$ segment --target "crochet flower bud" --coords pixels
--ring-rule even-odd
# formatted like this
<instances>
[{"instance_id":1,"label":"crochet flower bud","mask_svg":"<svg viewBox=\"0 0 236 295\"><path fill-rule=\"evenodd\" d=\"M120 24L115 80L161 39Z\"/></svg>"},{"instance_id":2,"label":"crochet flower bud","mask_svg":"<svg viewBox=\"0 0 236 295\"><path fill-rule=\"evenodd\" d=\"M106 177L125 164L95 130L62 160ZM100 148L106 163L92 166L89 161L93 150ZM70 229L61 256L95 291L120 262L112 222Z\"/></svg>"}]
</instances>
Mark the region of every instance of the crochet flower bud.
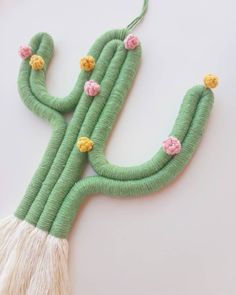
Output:
<instances>
[{"instance_id":1,"label":"crochet flower bud","mask_svg":"<svg viewBox=\"0 0 236 295\"><path fill-rule=\"evenodd\" d=\"M32 55L30 59L29 63L31 66L33 70L42 70L44 66L44 61L42 57L38 55Z\"/></svg>"},{"instance_id":2,"label":"crochet flower bud","mask_svg":"<svg viewBox=\"0 0 236 295\"><path fill-rule=\"evenodd\" d=\"M32 52L32 51L31 47L26 45L27 46L20 46L19 48L19 52L18 50L19 55L22 59L26 59L31 56Z\"/></svg>"},{"instance_id":3,"label":"crochet flower bud","mask_svg":"<svg viewBox=\"0 0 236 295\"><path fill-rule=\"evenodd\" d=\"M217 87L218 83L218 77L214 75L210 74L209 74L205 76L204 79L204 83L206 88L213 88Z\"/></svg>"},{"instance_id":4,"label":"crochet flower bud","mask_svg":"<svg viewBox=\"0 0 236 295\"><path fill-rule=\"evenodd\" d=\"M94 69L95 65L95 59L91 56L86 56L82 58L81 58L80 62L80 66L82 70L86 71L90 71Z\"/></svg>"},{"instance_id":5,"label":"crochet flower bud","mask_svg":"<svg viewBox=\"0 0 236 295\"><path fill-rule=\"evenodd\" d=\"M140 43L138 37L132 34L130 34L125 38L124 43L124 45L127 50L132 50L136 48Z\"/></svg>"},{"instance_id":6,"label":"crochet flower bud","mask_svg":"<svg viewBox=\"0 0 236 295\"><path fill-rule=\"evenodd\" d=\"M80 151L81 152L88 152L92 150L94 144L93 141L86 137L80 137L77 142L77 147Z\"/></svg>"},{"instance_id":7,"label":"crochet flower bud","mask_svg":"<svg viewBox=\"0 0 236 295\"><path fill-rule=\"evenodd\" d=\"M171 136L165 140L162 144L163 150L169 155L173 155L178 154L181 150L181 145L180 141L175 137Z\"/></svg>"},{"instance_id":8,"label":"crochet flower bud","mask_svg":"<svg viewBox=\"0 0 236 295\"><path fill-rule=\"evenodd\" d=\"M97 95L99 93L100 89L100 85L93 80L90 80L86 82L84 86L84 90L87 95L93 97Z\"/></svg>"}]
</instances>

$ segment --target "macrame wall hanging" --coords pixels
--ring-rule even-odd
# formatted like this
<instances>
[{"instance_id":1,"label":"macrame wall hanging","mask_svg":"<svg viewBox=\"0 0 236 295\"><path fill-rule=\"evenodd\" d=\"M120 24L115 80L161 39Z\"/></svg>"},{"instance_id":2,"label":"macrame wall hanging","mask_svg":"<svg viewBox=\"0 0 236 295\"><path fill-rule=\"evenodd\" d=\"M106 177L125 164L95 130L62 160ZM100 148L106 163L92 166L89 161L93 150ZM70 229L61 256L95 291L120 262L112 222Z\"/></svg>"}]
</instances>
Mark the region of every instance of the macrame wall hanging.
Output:
<instances>
[{"instance_id":1,"label":"macrame wall hanging","mask_svg":"<svg viewBox=\"0 0 236 295\"><path fill-rule=\"evenodd\" d=\"M43 159L14 215L2 220L0 224L0 295L70 295L70 287L68 273L68 243L67 238L80 206L87 196L99 193L111 196L125 197L142 195L157 191L164 187L178 175L190 160L199 143L212 108L214 97L211 89L218 85L217 77L210 74L205 77L203 85L196 86L189 90L183 100L173 128L156 153L148 162L134 167L121 167L113 165L107 161L104 152L107 139L135 78L141 60L141 48L139 39L131 32L142 19L147 9L149 1L145 0L141 14L124 29L113 30L105 33L94 43L87 55L80 60L81 71L75 86L69 95L62 99L48 95L45 83L47 69L53 54L53 40L47 33L40 33L34 36L28 46L21 46L19 52L22 59L18 82L19 93L26 106L37 115L48 121L52 128L52 135ZM98 175L82 178L84 167L88 161ZM64 113L73 113L70 122L65 121Z\"/></svg>"}]
</instances>

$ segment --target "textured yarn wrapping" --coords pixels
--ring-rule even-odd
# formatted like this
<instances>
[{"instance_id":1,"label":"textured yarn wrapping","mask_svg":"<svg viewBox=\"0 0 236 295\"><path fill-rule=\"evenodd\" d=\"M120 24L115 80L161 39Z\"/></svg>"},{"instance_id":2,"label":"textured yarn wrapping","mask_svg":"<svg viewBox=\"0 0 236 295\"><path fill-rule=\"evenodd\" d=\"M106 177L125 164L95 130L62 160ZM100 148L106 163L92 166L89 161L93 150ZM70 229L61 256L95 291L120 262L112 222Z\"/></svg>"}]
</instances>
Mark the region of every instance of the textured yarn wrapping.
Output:
<instances>
[{"instance_id":1,"label":"textured yarn wrapping","mask_svg":"<svg viewBox=\"0 0 236 295\"><path fill-rule=\"evenodd\" d=\"M74 87L69 95L63 98L51 96L46 90L46 71L53 53L53 41L47 33L39 33L31 39L30 46L33 54L41 57L44 62L44 68L40 70L33 70L28 59L23 61L20 71L18 83L19 92L25 104L30 110L49 122L52 127L52 135L43 159L30 184L21 203L15 212L15 216L11 216L0 222L0 295L68 295L70 292L68 270L68 245L67 238L81 204L87 196L99 193L111 196L127 197L147 194L161 189L174 179L184 168L189 162L199 143L208 119L213 104L214 98L212 91L201 85L194 87L188 91L184 98L173 128L169 135L176 137L181 142L182 148L180 153L174 156L166 154L162 148L158 148L157 152L148 162L132 167L122 167L114 165L108 162L105 156L106 142L135 78L141 59L141 45L133 50L127 50L124 45L124 40L129 33L128 29L111 31L103 34L94 44L87 55L94 57L95 67L90 71L81 71ZM89 80L93 80L100 85L100 92L93 98L88 96L84 91L84 84ZM78 150L76 144L79 138L83 138L92 143L90 153L84 153ZM97 176L82 178L84 167L88 160L96 172ZM68 123L63 114L72 113L72 118ZM130 29L139 22L141 18L137 18L130 26Z\"/></svg>"}]
</instances>

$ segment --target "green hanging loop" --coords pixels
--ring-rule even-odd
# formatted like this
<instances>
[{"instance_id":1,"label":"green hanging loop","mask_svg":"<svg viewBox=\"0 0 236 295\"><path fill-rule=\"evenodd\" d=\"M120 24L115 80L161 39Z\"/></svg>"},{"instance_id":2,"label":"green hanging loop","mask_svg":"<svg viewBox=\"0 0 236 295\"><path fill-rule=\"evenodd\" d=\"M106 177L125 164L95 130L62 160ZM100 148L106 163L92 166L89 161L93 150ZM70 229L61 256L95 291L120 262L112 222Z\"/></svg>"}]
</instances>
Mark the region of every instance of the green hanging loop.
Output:
<instances>
[{"instance_id":1,"label":"green hanging loop","mask_svg":"<svg viewBox=\"0 0 236 295\"><path fill-rule=\"evenodd\" d=\"M127 27L127 29L131 30L130 31L134 29L143 19L145 14L146 14L148 8L148 4L149 0L144 0L144 1L141 14L132 21Z\"/></svg>"}]
</instances>

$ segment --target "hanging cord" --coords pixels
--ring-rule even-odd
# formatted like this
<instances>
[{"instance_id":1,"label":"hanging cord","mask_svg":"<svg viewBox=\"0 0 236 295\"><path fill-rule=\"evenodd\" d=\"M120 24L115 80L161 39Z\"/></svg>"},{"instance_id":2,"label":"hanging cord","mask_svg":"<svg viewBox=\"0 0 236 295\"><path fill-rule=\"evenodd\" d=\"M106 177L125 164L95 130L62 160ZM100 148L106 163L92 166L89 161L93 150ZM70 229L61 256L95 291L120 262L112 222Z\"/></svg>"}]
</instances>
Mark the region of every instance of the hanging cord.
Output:
<instances>
[{"instance_id":1,"label":"hanging cord","mask_svg":"<svg viewBox=\"0 0 236 295\"><path fill-rule=\"evenodd\" d=\"M130 31L134 29L143 19L145 14L146 14L148 8L148 4L149 0L144 0L144 1L141 14L132 21L127 27L127 29L131 30Z\"/></svg>"}]
</instances>

